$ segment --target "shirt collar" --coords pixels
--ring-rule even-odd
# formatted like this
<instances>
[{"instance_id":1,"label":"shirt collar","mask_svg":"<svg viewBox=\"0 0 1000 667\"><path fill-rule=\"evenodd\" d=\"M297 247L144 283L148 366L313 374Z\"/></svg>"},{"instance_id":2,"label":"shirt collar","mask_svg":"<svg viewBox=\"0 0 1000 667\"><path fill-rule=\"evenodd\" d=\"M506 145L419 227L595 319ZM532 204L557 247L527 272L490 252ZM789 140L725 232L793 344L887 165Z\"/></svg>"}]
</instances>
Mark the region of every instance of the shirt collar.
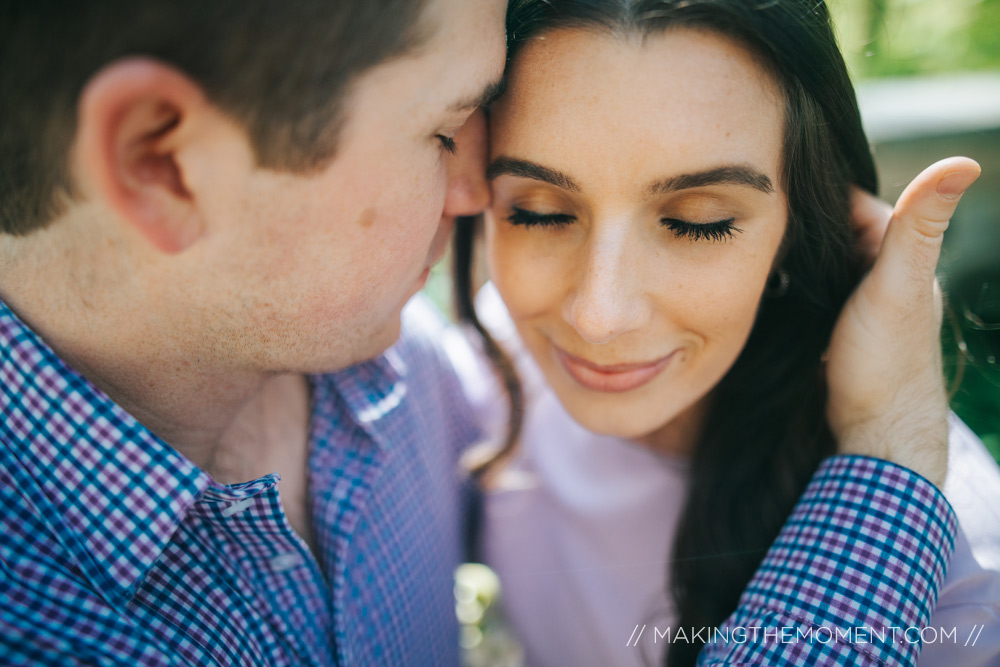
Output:
<instances>
[{"instance_id":1,"label":"shirt collar","mask_svg":"<svg viewBox=\"0 0 1000 667\"><path fill-rule=\"evenodd\" d=\"M407 394L407 385L405 381L406 365L396 349L391 348L380 357L350 367L327 376L337 394L342 398L357 425L380 447L388 447L390 443L386 435L391 429L385 428L382 420L399 413L399 408Z\"/></svg>"},{"instance_id":2,"label":"shirt collar","mask_svg":"<svg viewBox=\"0 0 1000 667\"><path fill-rule=\"evenodd\" d=\"M43 515L72 560L108 602L118 607L132 598L139 583L166 546L189 509L212 482L210 476L150 432L90 382L68 366L0 300L0 414L4 415L0 428L0 460L7 459L20 489Z\"/></svg>"}]
</instances>

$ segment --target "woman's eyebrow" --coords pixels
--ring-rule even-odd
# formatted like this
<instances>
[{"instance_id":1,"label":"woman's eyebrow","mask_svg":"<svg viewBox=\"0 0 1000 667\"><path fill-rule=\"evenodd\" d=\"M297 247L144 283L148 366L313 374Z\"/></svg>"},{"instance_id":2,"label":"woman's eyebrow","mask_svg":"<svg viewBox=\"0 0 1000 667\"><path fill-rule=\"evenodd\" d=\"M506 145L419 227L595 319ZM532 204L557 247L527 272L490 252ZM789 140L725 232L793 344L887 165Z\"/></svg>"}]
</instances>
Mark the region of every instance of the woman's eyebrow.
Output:
<instances>
[{"instance_id":1,"label":"woman's eyebrow","mask_svg":"<svg viewBox=\"0 0 1000 667\"><path fill-rule=\"evenodd\" d=\"M750 187L766 194L773 194L774 188L771 179L761 171L750 165L741 164L723 166L703 171L678 175L654 182L646 189L650 196L666 194L675 191L713 185L741 185Z\"/></svg>"},{"instance_id":2,"label":"woman's eyebrow","mask_svg":"<svg viewBox=\"0 0 1000 667\"><path fill-rule=\"evenodd\" d=\"M761 171L750 165L728 165L707 170L679 175L656 181L646 189L650 196L660 195L682 190L715 185L740 185L750 187L766 194L773 194L774 188L771 179ZM502 175L509 175L541 181L572 192L581 192L580 187L568 176L554 169L526 160L504 156L500 156L492 161L487 170L487 179L492 180Z\"/></svg>"},{"instance_id":3,"label":"woman's eyebrow","mask_svg":"<svg viewBox=\"0 0 1000 667\"><path fill-rule=\"evenodd\" d=\"M487 169L487 179L492 180L502 175L509 175L546 182L560 188L573 192L581 192L580 187L568 176L558 171L530 161L504 156L500 156L492 161Z\"/></svg>"}]
</instances>

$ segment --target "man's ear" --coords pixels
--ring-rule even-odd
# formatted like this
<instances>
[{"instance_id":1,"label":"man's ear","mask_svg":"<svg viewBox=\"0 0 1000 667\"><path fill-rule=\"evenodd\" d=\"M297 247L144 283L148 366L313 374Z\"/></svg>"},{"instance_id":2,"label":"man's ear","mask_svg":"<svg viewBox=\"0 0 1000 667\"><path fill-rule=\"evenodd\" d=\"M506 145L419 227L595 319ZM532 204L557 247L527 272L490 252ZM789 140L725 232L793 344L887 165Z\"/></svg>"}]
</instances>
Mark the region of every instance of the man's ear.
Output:
<instances>
[{"instance_id":1,"label":"man's ear","mask_svg":"<svg viewBox=\"0 0 1000 667\"><path fill-rule=\"evenodd\" d=\"M163 252L177 254L196 241L204 232L205 222L198 197L179 155L203 132L197 127L210 107L200 87L177 69L155 60L137 57L116 61L98 72L87 84L80 97L74 160L88 189L139 234Z\"/></svg>"}]
</instances>

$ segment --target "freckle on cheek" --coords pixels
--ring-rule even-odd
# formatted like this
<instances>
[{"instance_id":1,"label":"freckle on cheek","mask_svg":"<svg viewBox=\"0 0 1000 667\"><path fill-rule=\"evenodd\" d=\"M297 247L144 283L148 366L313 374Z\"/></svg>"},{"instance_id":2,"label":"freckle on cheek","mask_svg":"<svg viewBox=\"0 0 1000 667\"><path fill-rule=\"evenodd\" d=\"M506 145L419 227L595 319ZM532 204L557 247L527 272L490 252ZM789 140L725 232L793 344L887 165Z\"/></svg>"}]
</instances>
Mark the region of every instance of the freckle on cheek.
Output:
<instances>
[{"instance_id":1,"label":"freckle on cheek","mask_svg":"<svg viewBox=\"0 0 1000 667\"><path fill-rule=\"evenodd\" d=\"M363 228L368 228L372 226L376 217L376 210L372 206L363 210L357 221L358 225Z\"/></svg>"}]
</instances>

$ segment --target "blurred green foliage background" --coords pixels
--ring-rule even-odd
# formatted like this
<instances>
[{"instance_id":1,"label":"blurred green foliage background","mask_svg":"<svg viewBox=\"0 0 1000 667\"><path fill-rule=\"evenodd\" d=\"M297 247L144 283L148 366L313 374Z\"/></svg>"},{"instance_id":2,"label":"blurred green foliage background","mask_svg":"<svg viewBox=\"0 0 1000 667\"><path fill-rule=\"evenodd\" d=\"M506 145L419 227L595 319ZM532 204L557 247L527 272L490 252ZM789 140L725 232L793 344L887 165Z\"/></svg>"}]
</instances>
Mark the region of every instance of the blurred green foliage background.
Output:
<instances>
[{"instance_id":1,"label":"blurred green foliage background","mask_svg":"<svg viewBox=\"0 0 1000 667\"><path fill-rule=\"evenodd\" d=\"M828 4L835 21L841 46L855 79L1000 69L1000 0L829 0Z\"/></svg>"}]
</instances>

